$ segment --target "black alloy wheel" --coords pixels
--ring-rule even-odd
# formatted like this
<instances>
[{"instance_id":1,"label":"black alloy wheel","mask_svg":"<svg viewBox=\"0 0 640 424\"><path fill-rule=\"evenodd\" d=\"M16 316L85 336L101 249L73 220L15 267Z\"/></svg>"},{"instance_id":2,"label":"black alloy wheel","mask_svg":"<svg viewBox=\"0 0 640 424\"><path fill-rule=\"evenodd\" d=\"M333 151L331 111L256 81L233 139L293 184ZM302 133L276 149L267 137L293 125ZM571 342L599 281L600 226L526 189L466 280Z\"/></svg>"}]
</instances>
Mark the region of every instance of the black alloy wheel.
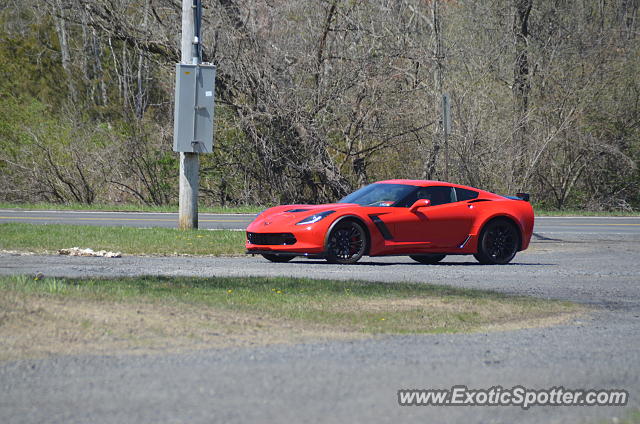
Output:
<instances>
[{"instance_id":1,"label":"black alloy wheel","mask_svg":"<svg viewBox=\"0 0 640 424\"><path fill-rule=\"evenodd\" d=\"M353 221L345 221L337 224L332 230L328 238L327 253L327 261L331 263L346 264L352 264L358 261L364 255L367 244L367 236L365 231L361 225Z\"/></svg>"},{"instance_id":2,"label":"black alloy wheel","mask_svg":"<svg viewBox=\"0 0 640 424\"><path fill-rule=\"evenodd\" d=\"M519 249L520 243L520 238L518 230L510 220L504 219L496 219L489 222L482 231L478 245L478 251L474 256L481 264L507 264L513 259Z\"/></svg>"}]
</instances>

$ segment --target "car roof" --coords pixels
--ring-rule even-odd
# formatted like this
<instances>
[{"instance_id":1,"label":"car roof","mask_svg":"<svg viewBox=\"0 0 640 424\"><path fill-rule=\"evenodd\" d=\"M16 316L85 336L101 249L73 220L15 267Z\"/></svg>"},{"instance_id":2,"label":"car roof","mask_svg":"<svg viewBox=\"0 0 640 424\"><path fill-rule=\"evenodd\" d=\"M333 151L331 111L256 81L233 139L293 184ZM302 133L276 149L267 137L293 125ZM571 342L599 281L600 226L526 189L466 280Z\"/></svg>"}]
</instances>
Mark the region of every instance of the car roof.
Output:
<instances>
[{"instance_id":1,"label":"car roof","mask_svg":"<svg viewBox=\"0 0 640 424\"><path fill-rule=\"evenodd\" d=\"M478 192L484 197L503 197L491 192L473 187L464 185L440 181L434 180L422 180L400 179L394 179L390 180L385 180L376 182L376 184L402 184L416 186L420 187L437 186L444 186L461 188Z\"/></svg>"},{"instance_id":2,"label":"car roof","mask_svg":"<svg viewBox=\"0 0 640 424\"><path fill-rule=\"evenodd\" d=\"M426 187L427 186L438 185L457 186L459 185L435 180L422 180L400 179L393 179L391 180L378 181L377 183L386 184L404 184L409 185Z\"/></svg>"}]
</instances>

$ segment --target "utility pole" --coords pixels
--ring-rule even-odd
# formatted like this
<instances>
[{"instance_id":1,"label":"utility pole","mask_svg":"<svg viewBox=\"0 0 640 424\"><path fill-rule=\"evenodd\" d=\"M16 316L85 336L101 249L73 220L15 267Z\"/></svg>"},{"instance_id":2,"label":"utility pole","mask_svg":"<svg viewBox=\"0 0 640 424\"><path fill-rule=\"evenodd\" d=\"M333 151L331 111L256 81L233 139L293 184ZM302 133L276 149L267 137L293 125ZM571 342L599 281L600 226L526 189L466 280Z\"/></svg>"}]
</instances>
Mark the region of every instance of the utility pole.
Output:
<instances>
[{"instance_id":1,"label":"utility pole","mask_svg":"<svg viewBox=\"0 0 640 424\"><path fill-rule=\"evenodd\" d=\"M180 152L179 201L179 229L198 229L198 202L199 180L199 152ZM182 0L182 22L181 63L197 65L200 61L200 29L201 7L200 0Z\"/></svg>"}]
</instances>

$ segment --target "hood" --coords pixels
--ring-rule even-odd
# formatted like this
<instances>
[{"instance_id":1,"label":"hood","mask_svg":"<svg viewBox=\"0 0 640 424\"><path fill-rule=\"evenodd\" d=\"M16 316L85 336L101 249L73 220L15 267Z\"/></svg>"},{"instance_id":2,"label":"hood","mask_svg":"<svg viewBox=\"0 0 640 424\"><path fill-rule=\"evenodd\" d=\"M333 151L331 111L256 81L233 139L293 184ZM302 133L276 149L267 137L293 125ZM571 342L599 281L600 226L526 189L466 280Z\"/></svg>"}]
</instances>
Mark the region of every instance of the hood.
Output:
<instances>
[{"instance_id":1,"label":"hood","mask_svg":"<svg viewBox=\"0 0 640 424\"><path fill-rule=\"evenodd\" d=\"M351 208L358 205L356 204L344 203L332 203L334 204L311 205L300 204L288 205L284 205L270 208L261 213L254 221L256 223L267 221L276 224L288 222L297 222L309 216L322 212L330 210L336 211L347 208Z\"/></svg>"}]
</instances>

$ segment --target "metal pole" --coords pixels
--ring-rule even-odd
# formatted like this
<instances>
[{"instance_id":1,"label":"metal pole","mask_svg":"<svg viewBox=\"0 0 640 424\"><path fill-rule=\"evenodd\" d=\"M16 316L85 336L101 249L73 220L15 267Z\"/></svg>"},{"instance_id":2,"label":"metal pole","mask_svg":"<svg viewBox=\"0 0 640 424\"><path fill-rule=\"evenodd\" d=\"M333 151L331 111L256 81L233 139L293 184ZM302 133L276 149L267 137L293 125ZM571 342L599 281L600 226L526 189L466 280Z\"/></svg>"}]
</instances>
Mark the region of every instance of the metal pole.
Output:
<instances>
[{"instance_id":1,"label":"metal pole","mask_svg":"<svg viewBox=\"0 0 640 424\"><path fill-rule=\"evenodd\" d=\"M199 157L198 153L180 152L179 201L179 229L198 229L198 202L199 180ZM195 36L196 16L199 12L195 6L196 0L182 0L182 29L181 52L181 62L185 64L199 64L199 40L194 39Z\"/></svg>"}]
</instances>

